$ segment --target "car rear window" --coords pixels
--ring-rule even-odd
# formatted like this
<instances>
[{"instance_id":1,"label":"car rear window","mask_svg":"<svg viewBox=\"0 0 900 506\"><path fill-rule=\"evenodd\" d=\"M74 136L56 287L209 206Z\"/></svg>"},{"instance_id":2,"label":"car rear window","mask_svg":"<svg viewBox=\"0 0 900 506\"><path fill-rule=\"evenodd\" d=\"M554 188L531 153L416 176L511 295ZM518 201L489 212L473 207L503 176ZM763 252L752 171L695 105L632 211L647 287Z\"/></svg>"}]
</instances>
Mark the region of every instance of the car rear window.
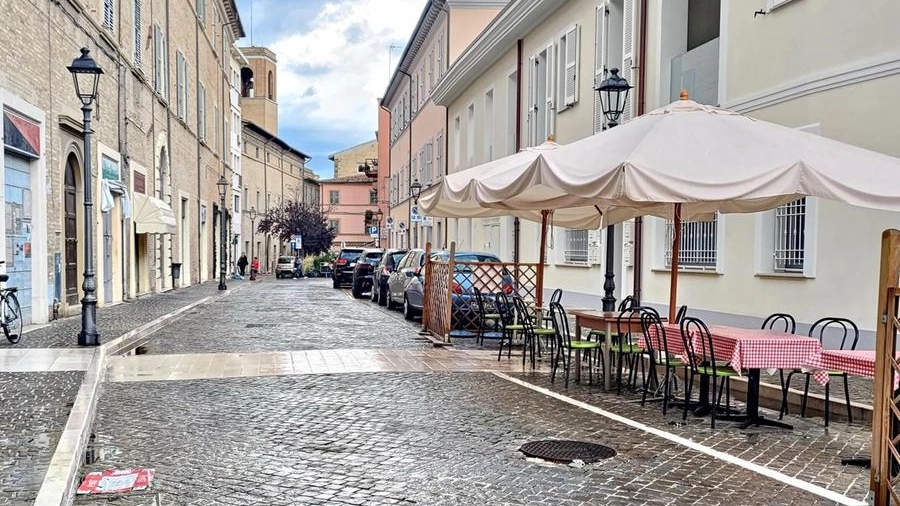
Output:
<instances>
[{"instance_id":1,"label":"car rear window","mask_svg":"<svg viewBox=\"0 0 900 506\"><path fill-rule=\"evenodd\" d=\"M293 262L294 258L289 256L283 256L278 258L278 263L289 263Z\"/></svg>"},{"instance_id":2,"label":"car rear window","mask_svg":"<svg viewBox=\"0 0 900 506\"><path fill-rule=\"evenodd\" d=\"M393 266L398 264L407 252L395 252L390 255L390 259L388 263L388 265Z\"/></svg>"},{"instance_id":3,"label":"car rear window","mask_svg":"<svg viewBox=\"0 0 900 506\"><path fill-rule=\"evenodd\" d=\"M455 258L457 262L500 262L499 258L493 255L481 254L457 254Z\"/></svg>"},{"instance_id":4,"label":"car rear window","mask_svg":"<svg viewBox=\"0 0 900 506\"><path fill-rule=\"evenodd\" d=\"M384 253L367 253L365 257L364 261L369 264L373 265L377 265L381 259Z\"/></svg>"},{"instance_id":5,"label":"car rear window","mask_svg":"<svg viewBox=\"0 0 900 506\"><path fill-rule=\"evenodd\" d=\"M361 255L362 251L350 251L344 250L340 252L339 258L345 259L349 261L356 261Z\"/></svg>"}]
</instances>

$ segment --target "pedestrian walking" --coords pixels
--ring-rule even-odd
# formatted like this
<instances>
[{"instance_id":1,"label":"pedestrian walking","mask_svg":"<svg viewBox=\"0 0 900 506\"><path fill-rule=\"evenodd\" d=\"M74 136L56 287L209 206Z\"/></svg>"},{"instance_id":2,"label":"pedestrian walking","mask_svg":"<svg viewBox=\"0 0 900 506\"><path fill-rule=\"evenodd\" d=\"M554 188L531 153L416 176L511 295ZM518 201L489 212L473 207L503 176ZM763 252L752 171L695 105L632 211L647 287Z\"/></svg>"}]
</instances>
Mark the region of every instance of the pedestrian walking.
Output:
<instances>
[{"instance_id":1,"label":"pedestrian walking","mask_svg":"<svg viewBox=\"0 0 900 506\"><path fill-rule=\"evenodd\" d=\"M259 270L260 263L258 257L254 257L251 264L251 275L250 279L252 280L256 280L256 277Z\"/></svg>"},{"instance_id":2,"label":"pedestrian walking","mask_svg":"<svg viewBox=\"0 0 900 506\"><path fill-rule=\"evenodd\" d=\"M242 253L237 263L238 270L241 277L245 276L246 268L249 262L248 261L246 254Z\"/></svg>"},{"instance_id":3,"label":"pedestrian walking","mask_svg":"<svg viewBox=\"0 0 900 506\"><path fill-rule=\"evenodd\" d=\"M294 260L294 265L293 278L303 278L302 262L302 258L298 256Z\"/></svg>"}]
</instances>

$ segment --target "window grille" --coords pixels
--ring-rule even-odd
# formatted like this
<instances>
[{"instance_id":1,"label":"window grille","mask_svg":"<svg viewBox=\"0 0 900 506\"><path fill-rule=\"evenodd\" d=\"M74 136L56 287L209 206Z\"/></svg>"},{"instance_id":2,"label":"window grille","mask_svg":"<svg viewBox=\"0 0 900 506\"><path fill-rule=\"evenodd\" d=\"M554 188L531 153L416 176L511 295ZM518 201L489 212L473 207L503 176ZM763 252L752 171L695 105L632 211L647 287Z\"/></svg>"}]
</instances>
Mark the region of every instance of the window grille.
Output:
<instances>
[{"instance_id":1,"label":"window grille","mask_svg":"<svg viewBox=\"0 0 900 506\"><path fill-rule=\"evenodd\" d=\"M774 228L775 237L774 242L774 270L781 272L803 272L805 251L806 199L802 198L775 209Z\"/></svg>"},{"instance_id":2,"label":"window grille","mask_svg":"<svg viewBox=\"0 0 900 506\"><path fill-rule=\"evenodd\" d=\"M588 230L566 230L565 235L565 240L564 259L565 263L574 264L588 264Z\"/></svg>"},{"instance_id":3,"label":"window grille","mask_svg":"<svg viewBox=\"0 0 900 506\"><path fill-rule=\"evenodd\" d=\"M716 268L717 258L717 220L711 221L683 221L681 234L679 260L679 267L686 269L711 270ZM666 220L666 248L665 263L667 267L671 267L672 261L672 243L674 236L674 223L670 220Z\"/></svg>"}]
</instances>

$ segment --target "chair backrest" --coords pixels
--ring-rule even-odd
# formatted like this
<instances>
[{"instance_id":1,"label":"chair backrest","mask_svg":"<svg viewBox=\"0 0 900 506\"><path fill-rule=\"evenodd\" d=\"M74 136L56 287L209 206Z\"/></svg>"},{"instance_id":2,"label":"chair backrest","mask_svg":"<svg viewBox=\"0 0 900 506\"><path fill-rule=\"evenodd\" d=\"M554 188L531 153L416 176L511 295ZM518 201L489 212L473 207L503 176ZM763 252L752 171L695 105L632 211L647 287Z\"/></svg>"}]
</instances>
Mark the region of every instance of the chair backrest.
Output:
<instances>
[{"instance_id":1,"label":"chair backrest","mask_svg":"<svg viewBox=\"0 0 900 506\"><path fill-rule=\"evenodd\" d=\"M685 316L680 323L680 329L682 337L683 345L687 355L687 360L692 370L696 372L698 367L702 363L707 363L708 367L712 368L714 375L716 367L716 360L712 337L707 325L701 320L695 317Z\"/></svg>"},{"instance_id":2,"label":"chair backrest","mask_svg":"<svg viewBox=\"0 0 900 506\"><path fill-rule=\"evenodd\" d=\"M522 332L525 337L533 337L534 333L534 321L531 316L530 310L524 300L517 295L513 295L512 300L513 306L511 306L511 312L514 307L517 321L523 328Z\"/></svg>"},{"instance_id":3,"label":"chair backrest","mask_svg":"<svg viewBox=\"0 0 900 506\"><path fill-rule=\"evenodd\" d=\"M617 310L621 313L621 312L635 308L637 304L636 300L633 296L629 295L624 298L620 303Z\"/></svg>"},{"instance_id":4,"label":"chair backrest","mask_svg":"<svg viewBox=\"0 0 900 506\"><path fill-rule=\"evenodd\" d=\"M761 329L766 330L771 330L782 331L786 333L794 334L796 330L796 323L794 318L790 314L782 313L773 313L766 318L762 324Z\"/></svg>"},{"instance_id":5,"label":"chair backrest","mask_svg":"<svg viewBox=\"0 0 900 506\"><path fill-rule=\"evenodd\" d=\"M678 310L676 314L675 321L674 323L679 324L686 315L688 309L686 305L682 305Z\"/></svg>"},{"instance_id":6,"label":"chair backrest","mask_svg":"<svg viewBox=\"0 0 900 506\"><path fill-rule=\"evenodd\" d=\"M654 364L660 363L668 366L670 363L670 355L668 341L664 326L658 313L654 310L647 308L641 308L640 316L641 326L644 337L645 346L648 348L649 354Z\"/></svg>"},{"instance_id":7,"label":"chair backrest","mask_svg":"<svg viewBox=\"0 0 900 506\"><path fill-rule=\"evenodd\" d=\"M859 331L857 325L849 319L837 317L825 317L815 322L811 327L808 336L818 338L824 349L833 349L835 348L826 348L824 339L827 337L830 341L836 341L840 338L840 347L836 349L843 350L855 350L859 336Z\"/></svg>"},{"instance_id":8,"label":"chair backrest","mask_svg":"<svg viewBox=\"0 0 900 506\"><path fill-rule=\"evenodd\" d=\"M616 322L616 329L618 340L617 346L619 351L623 351L627 346L632 344L632 338L631 331L634 326L640 327L641 323L641 315L645 308L632 306L621 311L617 317Z\"/></svg>"},{"instance_id":9,"label":"chair backrest","mask_svg":"<svg viewBox=\"0 0 900 506\"><path fill-rule=\"evenodd\" d=\"M512 324L515 316L515 308L510 303L509 298L505 292L501 290L494 295L494 300L497 313L501 315L503 325Z\"/></svg>"},{"instance_id":10,"label":"chair backrest","mask_svg":"<svg viewBox=\"0 0 900 506\"><path fill-rule=\"evenodd\" d=\"M560 288L558 288L553 291L549 301L551 304L554 303L560 303L563 294L563 290Z\"/></svg>"},{"instance_id":11,"label":"chair backrest","mask_svg":"<svg viewBox=\"0 0 900 506\"><path fill-rule=\"evenodd\" d=\"M485 318L486 310L485 305L484 298L480 290L476 287L472 287L472 293L474 298L475 298L478 309L478 320L479 330L487 330L488 326Z\"/></svg>"},{"instance_id":12,"label":"chair backrest","mask_svg":"<svg viewBox=\"0 0 900 506\"><path fill-rule=\"evenodd\" d=\"M557 302L550 304L551 318L556 335L558 345L561 346L571 347L571 335L569 329L569 324L567 315L565 310L561 304Z\"/></svg>"}]
</instances>

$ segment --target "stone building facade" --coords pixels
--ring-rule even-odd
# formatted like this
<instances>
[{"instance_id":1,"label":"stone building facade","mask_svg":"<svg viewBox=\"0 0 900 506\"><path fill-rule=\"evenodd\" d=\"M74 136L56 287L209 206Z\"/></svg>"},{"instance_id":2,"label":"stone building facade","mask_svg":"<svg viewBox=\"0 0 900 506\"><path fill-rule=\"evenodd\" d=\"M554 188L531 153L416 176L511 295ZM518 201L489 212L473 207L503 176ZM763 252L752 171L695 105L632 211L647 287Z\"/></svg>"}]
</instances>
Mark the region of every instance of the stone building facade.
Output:
<instances>
[{"instance_id":1,"label":"stone building facade","mask_svg":"<svg viewBox=\"0 0 900 506\"><path fill-rule=\"evenodd\" d=\"M230 174L229 140L231 73L234 41L244 35L234 0L39 0L32 2L0 0L0 6L10 22L0 34L4 54L0 60L0 101L5 121L0 184L4 186L4 225L0 247L12 285L19 286L27 323L45 323L54 313L71 314L79 309L85 263L84 157L82 111L67 67L85 46L103 71L92 117L93 140L91 161L97 298L101 306L172 287L171 263L183 264L176 285L193 284L213 276L216 261L213 219L219 210L217 179Z\"/></svg>"}]
</instances>

